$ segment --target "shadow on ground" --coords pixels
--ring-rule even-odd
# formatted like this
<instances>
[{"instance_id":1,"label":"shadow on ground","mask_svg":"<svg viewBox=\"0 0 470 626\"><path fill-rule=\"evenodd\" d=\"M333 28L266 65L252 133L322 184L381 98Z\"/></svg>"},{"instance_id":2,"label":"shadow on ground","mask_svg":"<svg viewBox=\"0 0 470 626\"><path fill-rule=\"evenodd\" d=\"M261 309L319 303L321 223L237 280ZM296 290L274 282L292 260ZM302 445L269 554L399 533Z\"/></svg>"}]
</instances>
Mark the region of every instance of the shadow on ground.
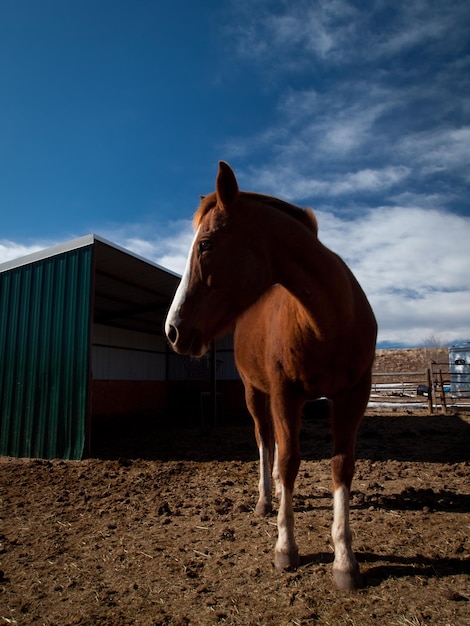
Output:
<instances>
[{"instance_id":1,"label":"shadow on ground","mask_svg":"<svg viewBox=\"0 0 470 626\"><path fill-rule=\"evenodd\" d=\"M235 460L252 461L257 460L257 451L251 419L245 413L227 420L220 416L218 425L209 432L202 432L200 426L188 425L173 419L155 421L133 417L96 420L92 431L91 456L102 458L140 458L166 460L223 461ZM356 453L356 458L377 461L391 460L415 462L461 462L470 460L470 414L435 415L417 414L408 412L365 416L359 432ZM332 450L328 416L323 403L306 407L301 436L301 451L303 460L317 460L330 458Z\"/></svg>"},{"instance_id":2,"label":"shadow on ground","mask_svg":"<svg viewBox=\"0 0 470 626\"><path fill-rule=\"evenodd\" d=\"M376 587L391 577L396 578L414 577L424 579L437 577L441 578L462 575L470 575L470 560L464 560L457 558L431 558L418 554L412 557L405 557L393 555L362 552L356 554L357 559L360 564L363 575L363 587ZM334 558L332 553L301 554L301 568L307 568L312 565L331 564ZM457 601L469 601L469 598L456 594L454 598L448 598Z\"/></svg>"}]
</instances>

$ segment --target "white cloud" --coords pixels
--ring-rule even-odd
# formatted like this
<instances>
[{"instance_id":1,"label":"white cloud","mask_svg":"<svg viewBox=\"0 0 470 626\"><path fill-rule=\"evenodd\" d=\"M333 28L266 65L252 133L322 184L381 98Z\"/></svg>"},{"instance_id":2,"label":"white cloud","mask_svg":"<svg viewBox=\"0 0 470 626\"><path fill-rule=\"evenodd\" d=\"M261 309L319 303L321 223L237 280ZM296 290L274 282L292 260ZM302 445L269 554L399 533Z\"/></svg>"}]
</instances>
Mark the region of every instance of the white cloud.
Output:
<instances>
[{"instance_id":1,"label":"white cloud","mask_svg":"<svg viewBox=\"0 0 470 626\"><path fill-rule=\"evenodd\" d=\"M436 332L447 342L470 337L470 276L468 272L470 253L468 243L470 236L470 219L443 212L413 207L383 207L374 209L356 221L348 221L337 218L330 214L318 213L320 228L319 234L324 243L340 254L353 270L368 295L379 322L379 341L415 345Z\"/></svg>"},{"instance_id":2,"label":"white cloud","mask_svg":"<svg viewBox=\"0 0 470 626\"><path fill-rule=\"evenodd\" d=\"M277 108L277 118L271 125L261 129L257 134L228 141L224 149L230 157L246 156L250 153L260 152L270 160L282 163L298 161L324 166L325 161L329 164L343 162L364 150L370 151L374 144L381 142L377 130L377 124L383 116L391 113L401 102L403 96L385 87L372 86L366 82L347 80L336 86L334 92L328 91L321 93L314 89L290 90L281 96Z\"/></svg>"},{"instance_id":3,"label":"white cloud","mask_svg":"<svg viewBox=\"0 0 470 626\"><path fill-rule=\"evenodd\" d=\"M306 59L298 55L299 50L310 52L309 60L342 57L344 44L353 39L359 13L350 3L343 0L318 0L314 3L279 3L276 8L270 3L259 2L256 7L251 2L247 3L240 2L234 3L234 16L240 26L236 28L233 24L226 30L236 39L236 48L239 55L259 63L267 63L275 56L278 68L294 71L300 66L305 65ZM280 48L285 52L282 56L276 54Z\"/></svg>"},{"instance_id":4,"label":"white cloud","mask_svg":"<svg viewBox=\"0 0 470 626\"><path fill-rule=\"evenodd\" d=\"M454 177L463 184L468 183L470 167L470 126L453 127L448 121L437 119L425 129L415 129L413 125L397 127L397 119L411 115L411 109L418 106L422 94L414 86L410 88L344 83L335 92L319 94L314 90L292 91L280 101L277 121L254 136L235 140L226 146L225 152L231 158L242 161L242 172L245 186L283 196L292 200L307 200L316 206L319 196L330 197L376 191L390 200L398 193L417 193L418 189L426 196L439 193L441 206L445 206L451 197L451 190L443 186L433 192L434 174ZM428 100L438 107L443 97L430 89L427 94ZM243 163L254 159L256 164L243 170ZM398 183L402 188L400 192L395 188ZM446 115L452 117L448 110Z\"/></svg>"},{"instance_id":5,"label":"white cloud","mask_svg":"<svg viewBox=\"0 0 470 626\"><path fill-rule=\"evenodd\" d=\"M174 272L182 274L186 261L187 256L194 234L191 220L181 220L158 226L136 224L126 224L118 227L104 228L99 234L106 239L144 258L154 262ZM0 264L9 261L40 251L69 239L65 238L61 241L40 241L27 244L12 241L0 240Z\"/></svg>"},{"instance_id":6,"label":"white cloud","mask_svg":"<svg viewBox=\"0 0 470 626\"><path fill-rule=\"evenodd\" d=\"M461 173L468 181L470 177L469 173L470 161L470 126L459 128L445 128L431 129L404 137L397 145L397 150L408 160L412 159L415 164L420 167L427 176L439 172L447 172L452 171Z\"/></svg>"},{"instance_id":7,"label":"white cloud","mask_svg":"<svg viewBox=\"0 0 470 626\"><path fill-rule=\"evenodd\" d=\"M413 0L415 1L400 5L401 10L396 13L395 28L391 29L385 36L375 38L375 48L378 54L391 55L402 52L411 48L422 47L428 44L432 44L434 54L441 48L459 44L464 32L457 27L465 21L468 15L468 6L465 0L461 2L456 1L451 3L433 2L433 0Z\"/></svg>"},{"instance_id":8,"label":"white cloud","mask_svg":"<svg viewBox=\"0 0 470 626\"><path fill-rule=\"evenodd\" d=\"M264 167L253 169L246 178L249 186L263 189L265 193L282 197L292 200L306 200L321 196L335 197L360 193L373 193L379 191L383 192L405 180L410 174L409 168L402 166L388 166L381 169L365 169L345 174L331 174L323 179L312 178L307 174L303 175L292 165Z\"/></svg>"},{"instance_id":9,"label":"white cloud","mask_svg":"<svg viewBox=\"0 0 470 626\"><path fill-rule=\"evenodd\" d=\"M175 222L170 222L162 226L132 224L106 231L105 237L127 249L176 273L182 274L186 261L187 256L194 234L191 220L180 220Z\"/></svg>"},{"instance_id":10,"label":"white cloud","mask_svg":"<svg viewBox=\"0 0 470 626\"><path fill-rule=\"evenodd\" d=\"M438 211L411 207L381 207L370 211L359 219L352 221L344 220L318 212L320 227L320 238L342 255L358 274L368 275L364 280L370 293L391 293L408 290L420 294L435 290L458 290L463 288L470 291L470 276L467 270L470 254L468 243L470 235L470 219Z\"/></svg>"},{"instance_id":11,"label":"white cloud","mask_svg":"<svg viewBox=\"0 0 470 626\"><path fill-rule=\"evenodd\" d=\"M273 59L277 73L281 71L298 73L313 63L328 62L336 66L347 66L357 62L367 62L392 57L397 54L420 47L431 46L434 53L450 46L456 48L465 46L467 37L464 29L458 28L468 20L468 8L466 0L455 0L451 3L444 4L438 0L415 0L409 3L376 2L374 7L361 6L346 0L316 0L312 2L259 2L255 4L238 0L233 5L232 21L227 29L229 35L234 38L237 54L263 66L273 67Z\"/></svg>"},{"instance_id":12,"label":"white cloud","mask_svg":"<svg viewBox=\"0 0 470 626\"><path fill-rule=\"evenodd\" d=\"M20 243L6 240L0 240L0 263L2 263L16 259L36 252L43 249L48 246L54 244L43 242L33 242L29 244Z\"/></svg>"}]
</instances>

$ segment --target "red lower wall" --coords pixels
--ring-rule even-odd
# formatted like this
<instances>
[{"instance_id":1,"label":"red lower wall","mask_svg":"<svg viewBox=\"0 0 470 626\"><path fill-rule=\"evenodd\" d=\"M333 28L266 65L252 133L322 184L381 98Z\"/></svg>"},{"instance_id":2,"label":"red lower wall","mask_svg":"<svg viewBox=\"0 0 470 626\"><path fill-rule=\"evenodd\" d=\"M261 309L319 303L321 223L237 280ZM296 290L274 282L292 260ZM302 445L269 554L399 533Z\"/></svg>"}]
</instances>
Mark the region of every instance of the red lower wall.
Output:
<instances>
[{"instance_id":1,"label":"red lower wall","mask_svg":"<svg viewBox=\"0 0 470 626\"><path fill-rule=\"evenodd\" d=\"M115 380L92 380L92 388L91 411L92 416L107 415L123 415L127 414L140 415L159 414L167 411L168 405L168 383L164 381L137 381Z\"/></svg>"},{"instance_id":2,"label":"red lower wall","mask_svg":"<svg viewBox=\"0 0 470 626\"><path fill-rule=\"evenodd\" d=\"M147 415L152 416L163 414L186 417L191 421L193 416L198 416L201 410L201 394L207 395L210 391L209 383L202 381L137 381L115 380L92 380L91 416ZM222 416L229 417L246 411L243 383L239 380L217 382L217 391L219 395L219 410Z\"/></svg>"}]
</instances>

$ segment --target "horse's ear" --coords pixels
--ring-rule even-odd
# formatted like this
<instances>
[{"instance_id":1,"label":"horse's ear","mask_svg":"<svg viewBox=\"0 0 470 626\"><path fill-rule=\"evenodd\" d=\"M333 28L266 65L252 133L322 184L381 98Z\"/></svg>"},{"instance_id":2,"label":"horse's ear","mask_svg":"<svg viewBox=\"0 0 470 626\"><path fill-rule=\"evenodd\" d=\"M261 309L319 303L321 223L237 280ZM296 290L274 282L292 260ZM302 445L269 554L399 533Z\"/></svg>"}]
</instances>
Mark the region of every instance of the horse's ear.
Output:
<instances>
[{"instance_id":1,"label":"horse's ear","mask_svg":"<svg viewBox=\"0 0 470 626\"><path fill-rule=\"evenodd\" d=\"M216 180L216 195L219 206L228 209L235 201L238 195L239 190L237 181L234 173L230 166L226 162L220 161L219 164L219 168Z\"/></svg>"}]
</instances>

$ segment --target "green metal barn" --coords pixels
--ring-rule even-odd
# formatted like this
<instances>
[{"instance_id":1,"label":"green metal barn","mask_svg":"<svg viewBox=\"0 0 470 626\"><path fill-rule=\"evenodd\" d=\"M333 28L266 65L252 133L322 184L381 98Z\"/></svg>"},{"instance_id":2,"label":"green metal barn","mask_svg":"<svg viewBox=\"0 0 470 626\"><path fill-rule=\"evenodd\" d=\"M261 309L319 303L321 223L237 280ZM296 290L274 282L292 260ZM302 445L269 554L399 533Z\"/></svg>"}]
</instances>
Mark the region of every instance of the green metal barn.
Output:
<instances>
[{"instance_id":1,"label":"green metal barn","mask_svg":"<svg viewBox=\"0 0 470 626\"><path fill-rule=\"evenodd\" d=\"M105 412L157 412L167 405L168 354L163 331L164 318L179 280L178 275L141 258L95 235L89 235L0 266L0 454L7 456L79 459L89 450L91 416Z\"/></svg>"}]
</instances>

